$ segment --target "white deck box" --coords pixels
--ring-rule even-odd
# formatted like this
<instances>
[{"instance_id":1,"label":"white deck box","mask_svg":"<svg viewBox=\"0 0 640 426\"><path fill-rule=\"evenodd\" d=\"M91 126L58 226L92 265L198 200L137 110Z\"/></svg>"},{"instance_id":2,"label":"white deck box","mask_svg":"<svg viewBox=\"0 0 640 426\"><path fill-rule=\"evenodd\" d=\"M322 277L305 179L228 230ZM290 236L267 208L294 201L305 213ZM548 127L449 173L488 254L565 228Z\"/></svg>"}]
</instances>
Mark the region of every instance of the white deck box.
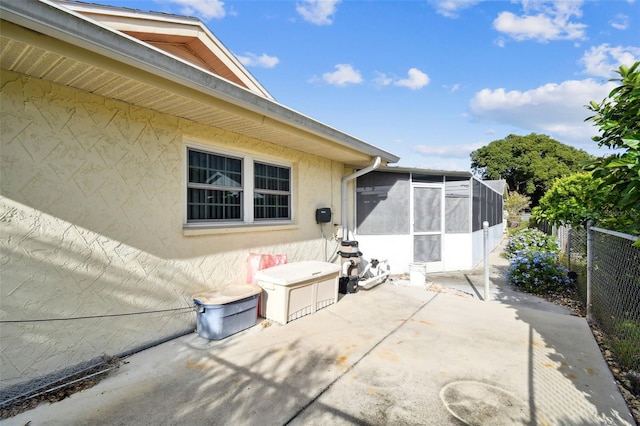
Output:
<instances>
[{"instance_id":1,"label":"white deck box","mask_svg":"<svg viewBox=\"0 0 640 426\"><path fill-rule=\"evenodd\" d=\"M263 290L260 302L260 312L267 319L283 324L306 315L312 314L318 310L337 302L338 298L338 285L340 266L332 263L317 261L302 261L277 266L256 272L255 276L258 284Z\"/></svg>"}]
</instances>

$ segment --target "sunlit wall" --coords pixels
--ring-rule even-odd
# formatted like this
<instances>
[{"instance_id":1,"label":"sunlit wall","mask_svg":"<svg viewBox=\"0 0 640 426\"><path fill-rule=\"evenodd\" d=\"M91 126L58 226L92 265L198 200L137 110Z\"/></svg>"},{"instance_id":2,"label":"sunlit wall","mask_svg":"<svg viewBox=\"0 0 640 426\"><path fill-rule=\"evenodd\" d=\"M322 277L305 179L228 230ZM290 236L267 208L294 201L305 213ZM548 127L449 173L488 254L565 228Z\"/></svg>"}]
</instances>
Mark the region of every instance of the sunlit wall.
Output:
<instances>
[{"instance_id":1,"label":"sunlit wall","mask_svg":"<svg viewBox=\"0 0 640 426\"><path fill-rule=\"evenodd\" d=\"M334 241L325 240L315 219L315 208L329 206L335 212L340 212L340 180L344 172L343 164L263 142L69 88L3 71L0 92L1 123L0 284L0 348L1 386L7 386L71 366L103 354L114 355L193 328L195 320L191 296L200 291L246 281L248 253L285 253L291 261L311 259L324 260L335 252ZM193 235L184 230L186 142L234 152L244 152L292 165L293 171L293 225L265 227L254 229L219 230Z\"/></svg>"}]
</instances>

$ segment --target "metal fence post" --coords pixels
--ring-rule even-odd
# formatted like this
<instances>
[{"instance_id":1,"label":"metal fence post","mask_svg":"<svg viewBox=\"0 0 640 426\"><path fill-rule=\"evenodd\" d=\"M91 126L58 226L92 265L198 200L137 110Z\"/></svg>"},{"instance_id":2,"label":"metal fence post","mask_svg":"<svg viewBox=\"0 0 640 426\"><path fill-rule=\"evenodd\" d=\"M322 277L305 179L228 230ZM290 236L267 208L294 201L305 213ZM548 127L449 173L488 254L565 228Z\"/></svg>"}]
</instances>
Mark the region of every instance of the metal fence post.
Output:
<instances>
[{"instance_id":1,"label":"metal fence post","mask_svg":"<svg viewBox=\"0 0 640 426\"><path fill-rule=\"evenodd\" d=\"M594 258L593 247L593 230L591 229L593 225L593 220L589 220L586 225L587 231L587 274L586 297L587 321L592 321L592 307L591 292L592 282L593 262Z\"/></svg>"},{"instance_id":2,"label":"metal fence post","mask_svg":"<svg viewBox=\"0 0 640 426\"><path fill-rule=\"evenodd\" d=\"M488 221L483 221L483 231L484 253L484 300L487 301L489 300L489 264L488 241L488 233L489 225Z\"/></svg>"},{"instance_id":3,"label":"metal fence post","mask_svg":"<svg viewBox=\"0 0 640 426\"><path fill-rule=\"evenodd\" d=\"M571 270L571 232L572 228L568 226L567 231L567 247L566 251L567 257L567 268L570 272Z\"/></svg>"}]
</instances>

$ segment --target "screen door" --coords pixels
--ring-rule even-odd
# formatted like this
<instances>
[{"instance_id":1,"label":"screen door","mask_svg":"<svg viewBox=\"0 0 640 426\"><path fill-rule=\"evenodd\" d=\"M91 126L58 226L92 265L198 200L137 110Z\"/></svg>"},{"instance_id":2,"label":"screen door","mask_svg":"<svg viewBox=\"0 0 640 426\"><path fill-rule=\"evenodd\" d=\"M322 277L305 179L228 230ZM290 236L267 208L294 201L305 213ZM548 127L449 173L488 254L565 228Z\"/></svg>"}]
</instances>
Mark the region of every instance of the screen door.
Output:
<instances>
[{"instance_id":1,"label":"screen door","mask_svg":"<svg viewBox=\"0 0 640 426\"><path fill-rule=\"evenodd\" d=\"M442 256L443 212L443 190L442 186L437 187L423 186L414 186L412 200L413 262L427 263L427 271L441 271L443 268Z\"/></svg>"}]
</instances>

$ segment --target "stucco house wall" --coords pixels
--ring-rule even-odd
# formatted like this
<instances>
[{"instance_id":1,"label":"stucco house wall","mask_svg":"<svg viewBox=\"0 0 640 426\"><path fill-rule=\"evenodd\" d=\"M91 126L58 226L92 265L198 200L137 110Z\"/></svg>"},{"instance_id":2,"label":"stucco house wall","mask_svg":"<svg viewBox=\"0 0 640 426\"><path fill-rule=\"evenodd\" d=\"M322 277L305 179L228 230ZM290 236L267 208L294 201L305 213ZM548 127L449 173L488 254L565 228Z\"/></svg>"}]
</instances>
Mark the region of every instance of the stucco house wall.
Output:
<instances>
[{"instance_id":1,"label":"stucco house wall","mask_svg":"<svg viewBox=\"0 0 640 426\"><path fill-rule=\"evenodd\" d=\"M194 292L246 281L248 252L286 253L291 261L329 258L334 242L324 240L314 216L315 208L330 206L335 216L340 210L340 181L345 172L343 163L270 144L89 93L3 70L0 83L1 147L0 249L1 253L0 319L24 322L3 323L0 337L1 387L56 371L103 354L113 355L194 328L195 312L190 308ZM186 184L186 147L188 143L235 152L250 153L264 159L291 164L293 171L293 225L192 230L183 227Z\"/></svg>"}]
</instances>

